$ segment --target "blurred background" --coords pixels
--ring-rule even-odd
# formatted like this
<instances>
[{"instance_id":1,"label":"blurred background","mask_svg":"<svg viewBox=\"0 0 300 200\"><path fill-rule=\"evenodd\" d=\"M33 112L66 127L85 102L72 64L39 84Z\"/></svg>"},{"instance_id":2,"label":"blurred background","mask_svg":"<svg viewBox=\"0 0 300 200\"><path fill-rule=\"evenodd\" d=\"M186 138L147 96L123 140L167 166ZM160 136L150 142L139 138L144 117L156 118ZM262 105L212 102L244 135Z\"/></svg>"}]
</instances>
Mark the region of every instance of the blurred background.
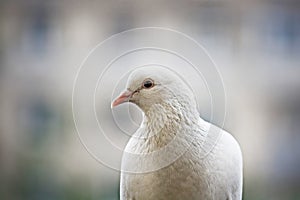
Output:
<instances>
[{"instance_id":1,"label":"blurred background","mask_svg":"<svg viewBox=\"0 0 300 200\"><path fill-rule=\"evenodd\" d=\"M9 1L1 0L0 5L0 162L0 199L104 199L119 199L119 172L101 165L86 152L77 137L72 117L71 98L73 81L79 65L94 46L113 34L135 27L156 26L171 28L188 34L205 46L218 65L224 80L227 94L227 115L224 127L235 136L241 145L244 157L244 200L293 200L300 199L300 42L300 2L296 0L281 1L277 0L249 1L227 0L168 0L140 1L136 0L102 1L84 1L54 0L50 1L16 0Z\"/></svg>"}]
</instances>

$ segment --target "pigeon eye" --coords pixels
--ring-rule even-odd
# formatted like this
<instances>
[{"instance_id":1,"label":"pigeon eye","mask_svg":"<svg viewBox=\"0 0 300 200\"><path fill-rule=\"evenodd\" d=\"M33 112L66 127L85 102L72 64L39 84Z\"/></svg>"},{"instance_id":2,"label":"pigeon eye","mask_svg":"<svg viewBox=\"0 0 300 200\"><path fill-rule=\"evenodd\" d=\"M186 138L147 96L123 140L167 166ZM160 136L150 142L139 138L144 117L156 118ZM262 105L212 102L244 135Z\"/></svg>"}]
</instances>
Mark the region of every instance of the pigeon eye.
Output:
<instances>
[{"instance_id":1,"label":"pigeon eye","mask_svg":"<svg viewBox=\"0 0 300 200\"><path fill-rule=\"evenodd\" d=\"M154 86L154 82L151 80L145 80L143 83L143 88L149 89L150 88Z\"/></svg>"}]
</instances>

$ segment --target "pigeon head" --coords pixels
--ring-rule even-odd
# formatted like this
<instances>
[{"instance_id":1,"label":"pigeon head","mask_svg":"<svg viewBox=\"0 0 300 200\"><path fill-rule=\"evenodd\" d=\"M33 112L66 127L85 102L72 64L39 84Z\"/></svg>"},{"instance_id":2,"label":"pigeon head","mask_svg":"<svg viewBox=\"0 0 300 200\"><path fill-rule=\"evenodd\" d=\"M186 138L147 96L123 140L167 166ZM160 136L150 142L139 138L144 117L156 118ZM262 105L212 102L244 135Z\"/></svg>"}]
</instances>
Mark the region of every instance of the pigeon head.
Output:
<instances>
[{"instance_id":1,"label":"pigeon head","mask_svg":"<svg viewBox=\"0 0 300 200\"><path fill-rule=\"evenodd\" d=\"M159 105L167 105L174 108L183 109L186 107L196 110L196 102L193 93L187 84L174 72L168 69L160 67L152 66L154 67L142 67L135 70L131 73L128 79L127 84L127 89L118 97L112 102L112 107L115 107L121 104L126 102L130 102L135 104L145 113L154 106Z\"/></svg>"}]
</instances>

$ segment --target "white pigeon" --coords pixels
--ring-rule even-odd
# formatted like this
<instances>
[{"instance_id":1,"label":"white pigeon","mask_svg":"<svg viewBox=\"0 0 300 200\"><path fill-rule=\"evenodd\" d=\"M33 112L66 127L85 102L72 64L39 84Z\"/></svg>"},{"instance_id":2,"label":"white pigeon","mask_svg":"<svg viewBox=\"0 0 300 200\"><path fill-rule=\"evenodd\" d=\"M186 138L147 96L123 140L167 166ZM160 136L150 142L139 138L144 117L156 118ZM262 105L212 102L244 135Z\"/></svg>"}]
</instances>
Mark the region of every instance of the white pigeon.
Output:
<instances>
[{"instance_id":1,"label":"white pigeon","mask_svg":"<svg viewBox=\"0 0 300 200\"><path fill-rule=\"evenodd\" d=\"M130 102L136 104L143 112L144 119L141 125L131 138L126 146L122 160L122 167L120 189L120 200L127 200L216 200L242 200L242 154L238 143L229 133L201 119L197 107L195 98L191 89L177 74L169 69L154 66L134 69L127 82L127 90L123 93L112 103L112 108L124 102Z\"/></svg>"}]
</instances>

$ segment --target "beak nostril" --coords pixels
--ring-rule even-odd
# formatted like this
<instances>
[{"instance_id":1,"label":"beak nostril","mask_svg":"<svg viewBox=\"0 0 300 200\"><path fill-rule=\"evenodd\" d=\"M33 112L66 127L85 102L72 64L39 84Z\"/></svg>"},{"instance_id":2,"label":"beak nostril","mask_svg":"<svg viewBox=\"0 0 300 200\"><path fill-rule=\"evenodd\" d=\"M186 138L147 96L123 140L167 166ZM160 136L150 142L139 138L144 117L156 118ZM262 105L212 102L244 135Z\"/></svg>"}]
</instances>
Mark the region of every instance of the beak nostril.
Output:
<instances>
[{"instance_id":1,"label":"beak nostril","mask_svg":"<svg viewBox=\"0 0 300 200\"><path fill-rule=\"evenodd\" d=\"M123 103L128 102L129 102L129 101L133 94L133 92L127 90L127 91L124 92L112 102L111 107L112 108L113 108Z\"/></svg>"}]
</instances>

